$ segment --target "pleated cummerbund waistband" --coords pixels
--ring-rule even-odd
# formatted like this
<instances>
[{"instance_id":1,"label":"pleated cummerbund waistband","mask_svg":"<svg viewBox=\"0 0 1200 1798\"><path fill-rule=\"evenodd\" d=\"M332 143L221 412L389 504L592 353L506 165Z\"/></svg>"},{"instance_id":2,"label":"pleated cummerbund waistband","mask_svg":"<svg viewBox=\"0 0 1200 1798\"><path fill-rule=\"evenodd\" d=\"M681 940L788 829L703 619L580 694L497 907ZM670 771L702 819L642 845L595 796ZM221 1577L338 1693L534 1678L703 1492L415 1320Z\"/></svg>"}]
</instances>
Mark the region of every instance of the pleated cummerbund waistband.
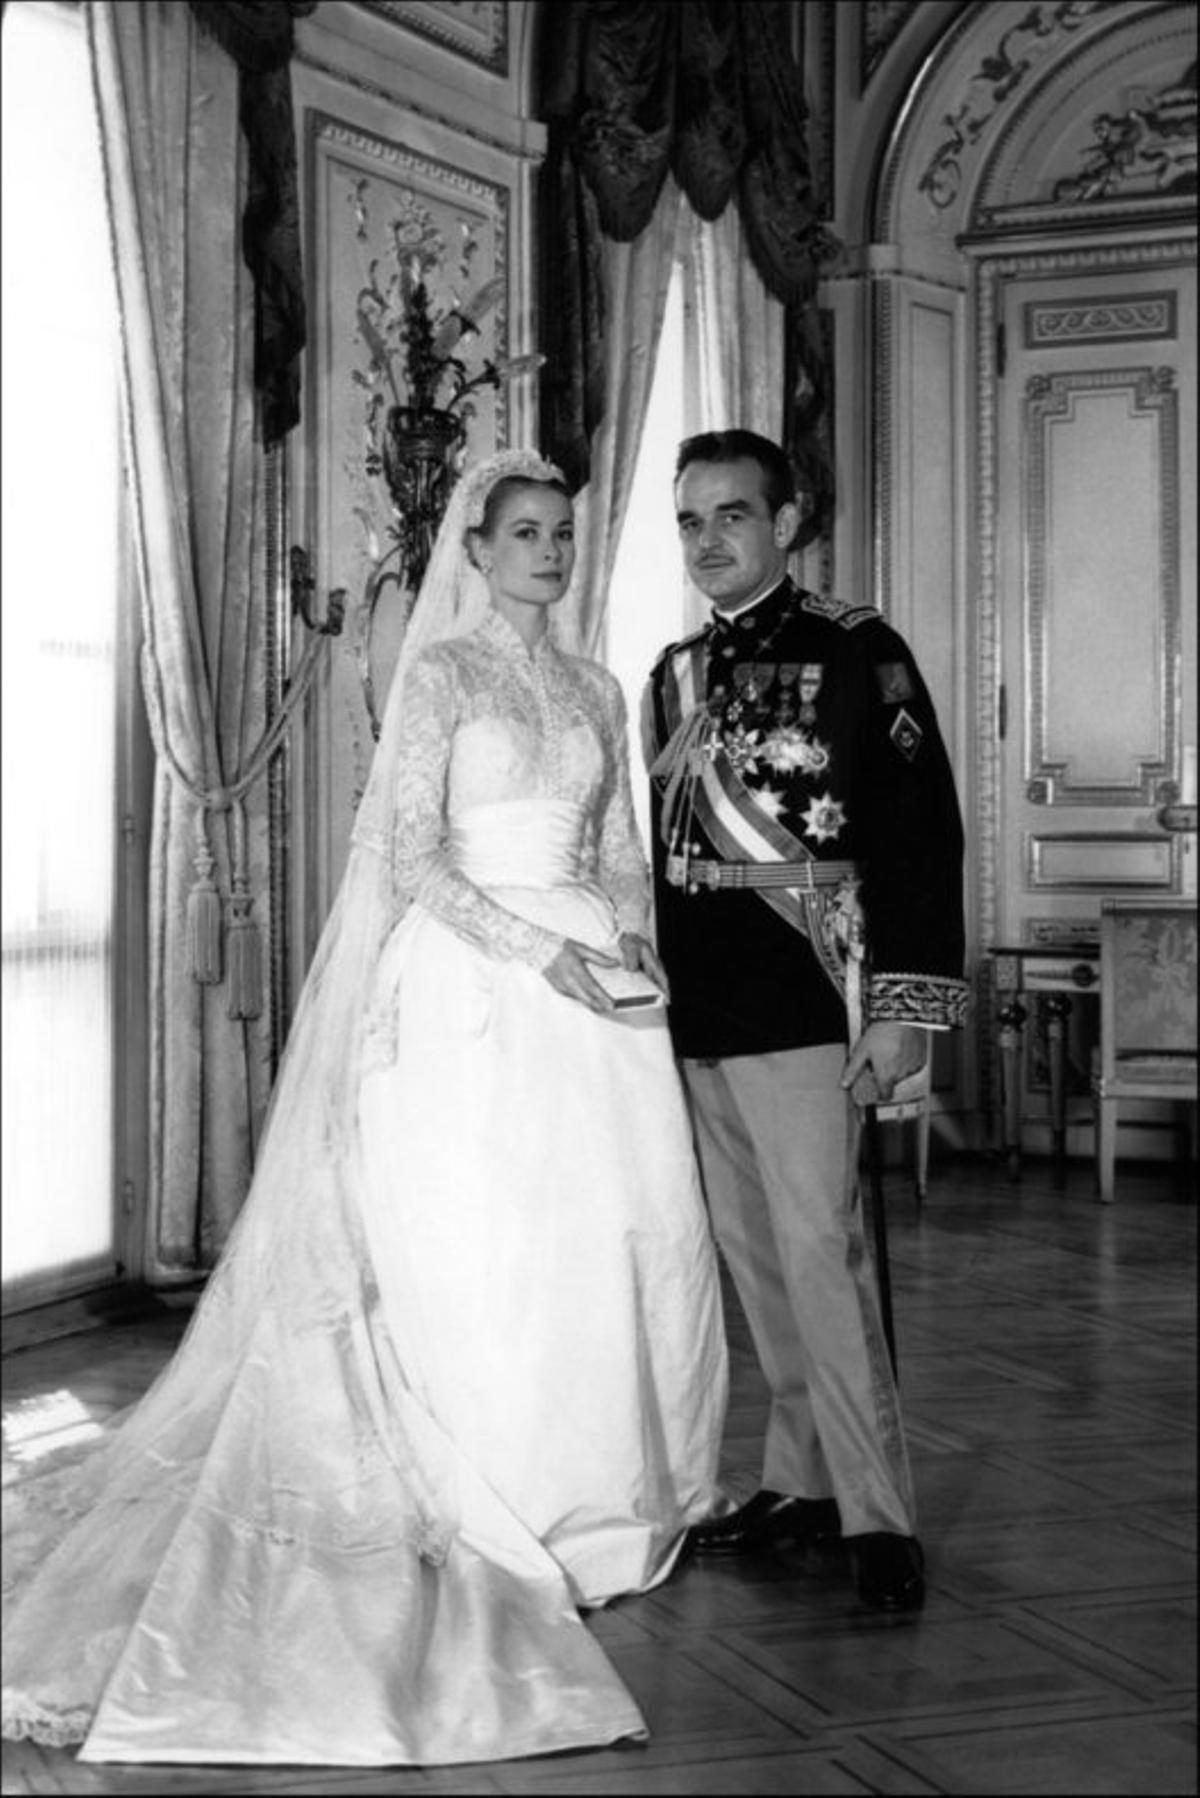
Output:
<instances>
[{"instance_id":1,"label":"pleated cummerbund waistband","mask_svg":"<svg viewBox=\"0 0 1200 1798\"><path fill-rule=\"evenodd\" d=\"M511 800L473 807L450 818L449 851L454 864L471 882L483 888L513 886L548 888L580 880L586 812L583 806L570 800Z\"/></svg>"}]
</instances>

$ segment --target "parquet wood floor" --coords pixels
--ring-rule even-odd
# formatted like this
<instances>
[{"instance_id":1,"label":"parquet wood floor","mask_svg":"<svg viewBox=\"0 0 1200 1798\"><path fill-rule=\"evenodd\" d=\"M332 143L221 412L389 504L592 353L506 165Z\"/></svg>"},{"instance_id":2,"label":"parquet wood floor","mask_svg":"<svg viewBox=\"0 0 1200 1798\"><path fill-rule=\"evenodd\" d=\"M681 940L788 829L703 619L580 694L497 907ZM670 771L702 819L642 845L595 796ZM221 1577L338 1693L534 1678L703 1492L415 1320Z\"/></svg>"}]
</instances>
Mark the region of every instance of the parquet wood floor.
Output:
<instances>
[{"instance_id":1,"label":"parquet wood floor","mask_svg":"<svg viewBox=\"0 0 1200 1798\"><path fill-rule=\"evenodd\" d=\"M902 1175L889 1175L890 1241L901 1381L928 1560L929 1600L919 1619L887 1620L859 1607L840 1559L778 1550L732 1566L692 1561L662 1590L595 1614L591 1624L641 1704L653 1733L645 1746L451 1770L83 1768L67 1752L4 1744L3 1793L773 1794L1191 1794L1196 1792L1195 1198L1190 1181L1171 1169L1122 1169L1116 1206L1099 1208L1081 1163L1060 1193L1037 1162L1013 1188L993 1163L962 1160L936 1166L925 1209L917 1215ZM66 1390L98 1417L129 1402L149 1382L178 1337L183 1316L171 1313L14 1353L5 1362L6 1415L23 1400ZM765 1396L738 1308L728 1297L734 1393L725 1450L729 1482L740 1497L755 1489Z\"/></svg>"}]
</instances>

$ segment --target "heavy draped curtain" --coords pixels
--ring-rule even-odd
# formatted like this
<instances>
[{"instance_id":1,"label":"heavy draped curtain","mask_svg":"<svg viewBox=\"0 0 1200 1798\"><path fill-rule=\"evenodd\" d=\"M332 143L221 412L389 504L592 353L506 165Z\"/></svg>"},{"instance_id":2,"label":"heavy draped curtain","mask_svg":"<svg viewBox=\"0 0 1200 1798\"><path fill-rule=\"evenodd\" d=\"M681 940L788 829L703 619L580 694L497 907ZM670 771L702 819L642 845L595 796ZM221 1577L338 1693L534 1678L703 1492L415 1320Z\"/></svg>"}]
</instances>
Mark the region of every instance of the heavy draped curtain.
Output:
<instances>
[{"instance_id":1,"label":"heavy draped curtain","mask_svg":"<svg viewBox=\"0 0 1200 1798\"><path fill-rule=\"evenodd\" d=\"M147 1277L161 1281L188 1277L213 1262L247 1190L271 1073L269 1019L263 1013L254 935L266 889L268 854L262 792L244 786L266 723L264 461L255 412L255 288L239 251L238 226L247 185L236 66L184 6L115 4L96 0L86 8L121 316L126 436L143 625L143 685L156 755L151 872L151 1149Z\"/></svg>"},{"instance_id":2,"label":"heavy draped curtain","mask_svg":"<svg viewBox=\"0 0 1200 1798\"><path fill-rule=\"evenodd\" d=\"M833 483L817 432L826 394L815 299L820 262L835 246L820 219L808 158L804 104L785 0L568 0L543 9L540 84L549 145L540 190L542 400L541 441L577 485L586 486L586 586L574 635L585 650L594 646L650 383L636 374L645 361L652 367L682 194L699 220L711 225L734 207L737 225L703 238L691 269L700 294L737 290L726 259L747 253L765 298L787 309L786 334L794 394L786 405L783 359L772 349L769 367L752 371L746 346L732 347L729 317L720 349L716 316L709 313L708 352L740 363L721 384L740 415L729 420L780 433L812 492L806 538L826 524ZM781 338L756 291L752 306L766 341ZM781 400L773 407L766 387L778 379Z\"/></svg>"}]
</instances>

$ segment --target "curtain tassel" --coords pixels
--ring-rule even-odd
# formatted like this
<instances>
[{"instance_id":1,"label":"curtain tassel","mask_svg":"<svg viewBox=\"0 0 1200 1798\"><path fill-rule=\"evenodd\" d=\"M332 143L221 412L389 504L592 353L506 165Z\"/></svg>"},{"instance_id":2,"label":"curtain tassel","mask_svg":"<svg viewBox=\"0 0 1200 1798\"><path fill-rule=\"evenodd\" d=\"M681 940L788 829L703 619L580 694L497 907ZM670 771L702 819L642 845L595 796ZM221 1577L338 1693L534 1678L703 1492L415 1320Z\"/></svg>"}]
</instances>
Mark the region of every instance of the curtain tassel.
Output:
<instances>
[{"instance_id":1,"label":"curtain tassel","mask_svg":"<svg viewBox=\"0 0 1200 1798\"><path fill-rule=\"evenodd\" d=\"M197 848L194 858L196 877L187 899L187 927L193 978L200 984L220 984L221 978L222 902L213 879L214 860L208 845L203 810L197 822Z\"/></svg>"},{"instance_id":2,"label":"curtain tassel","mask_svg":"<svg viewBox=\"0 0 1200 1798\"><path fill-rule=\"evenodd\" d=\"M248 856L246 822L241 800L234 802L232 813L234 860L228 940L228 1016L234 1020L259 1018L263 1008L262 952L260 931L253 914L253 902L247 865Z\"/></svg>"},{"instance_id":3,"label":"curtain tassel","mask_svg":"<svg viewBox=\"0 0 1200 1798\"><path fill-rule=\"evenodd\" d=\"M229 991L228 1014L231 1019L256 1019L262 1014L262 952L260 931L252 913L253 900L248 892L234 893L228 935L228 981Z\"/></svg>"}]
</instances>

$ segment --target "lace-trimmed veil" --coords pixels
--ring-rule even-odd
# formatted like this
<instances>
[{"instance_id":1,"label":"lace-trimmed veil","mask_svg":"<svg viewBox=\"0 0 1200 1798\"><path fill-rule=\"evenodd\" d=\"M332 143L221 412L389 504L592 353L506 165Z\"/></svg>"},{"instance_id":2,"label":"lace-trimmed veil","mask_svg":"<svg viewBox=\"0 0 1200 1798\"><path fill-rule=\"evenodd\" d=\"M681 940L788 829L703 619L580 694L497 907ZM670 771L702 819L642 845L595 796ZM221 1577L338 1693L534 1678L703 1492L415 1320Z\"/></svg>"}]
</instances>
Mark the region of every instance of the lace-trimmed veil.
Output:
<instances>
[{"instance_id":1,"label":"lace-trimmed veil","mask_svg":"<svg viewBox=\"0 0 1200 1798\"><path fill-rule=\"evenodd\" d=\"M474 628L486 611L488 589L465 555L464 532L481 521L488 493L506 476L561 481L560 472L532 451L494 454L463 476L451 495L391 686L379 742L355 826L347 869L303 987L274 1090L251 1190L178 1351L146 1395L89 1457L28 1481L30 1497L6 1508L6 1586L24 1601L7 1609L5 1729L45 1740L81 1740L103 1687L112 1645L157 1575L151 1545L181 1526L196 1500L229 1518L229 1528L302 1543L331 1537L353 1554L408 1543L429 1560L442 1559L455 1524L455 1478L414 1403L382 1315L357 1210L354 1119L368 1001L380 953L402 910L391 880L391 823L403 771L398 753L405 673L423 647Z\"/></svg>"},{"instance_id":2,"label":"lace-trimmed veil","mask_svg":"<svg viewBox=\"0 0 1200 1798\"><path fill-rule=\"evenodd\" d=\"M358 808L353 834L354 844L386 857L390 852L396 786L404 774L398 740L403 707L404 679L417 656L434 642L469 633L483 621L490 603L486 582L465 551L465 534L482 523L489 494L500 481L516 477L526 480L565 482L561 471L533 450L499 451L467 471L453 489L404 638L390 686L378 744L365 792Z\"/></svg>"}]
</instances>

